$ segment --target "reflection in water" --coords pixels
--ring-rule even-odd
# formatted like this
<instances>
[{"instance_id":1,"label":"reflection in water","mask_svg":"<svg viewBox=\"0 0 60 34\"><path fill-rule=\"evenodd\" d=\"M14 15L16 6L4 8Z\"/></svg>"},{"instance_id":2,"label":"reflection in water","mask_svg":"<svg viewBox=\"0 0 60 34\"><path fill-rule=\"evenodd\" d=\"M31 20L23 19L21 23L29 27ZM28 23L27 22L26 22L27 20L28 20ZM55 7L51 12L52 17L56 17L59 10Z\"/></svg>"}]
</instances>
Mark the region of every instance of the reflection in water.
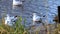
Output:
<instances>
[{"instance_id":1,"label":"reflection in water","mask_svg":"<svg viewBox=\"0 0 60 34\"><path fill-rule=\"evenodd\" d=\"M21 5L16 5L14 6L13 4L12 8L14 9L17 8L21 8L19 7L23 8L23 6Z\"/></svg>"}]
</instances>

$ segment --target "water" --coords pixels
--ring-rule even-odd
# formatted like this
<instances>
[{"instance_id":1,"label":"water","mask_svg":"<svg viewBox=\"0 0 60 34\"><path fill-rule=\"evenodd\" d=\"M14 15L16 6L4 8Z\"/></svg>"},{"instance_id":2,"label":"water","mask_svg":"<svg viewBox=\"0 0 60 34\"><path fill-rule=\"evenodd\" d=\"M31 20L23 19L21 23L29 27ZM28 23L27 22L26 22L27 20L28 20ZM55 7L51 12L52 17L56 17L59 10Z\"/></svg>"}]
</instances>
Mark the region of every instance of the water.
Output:
<instances>
[{"instance_id":1,"label":"water","mask_svg":"<svg viewBox=\"0 0 60 34\"><path fill-rule=\"evenodd\" d=\"M27 24L26 25L28 27L30 26L30 28L32 23L33 23L32 18L33 15L32 15L33 13L37 13L37 15L39 15L40 17L43 17L45 15L45 17L41 19L44 20L42 22L46 24L45 20L47 20L48 21L48 23L53 24L54 22L53 22L53 19L57 15L57 10L56 10L57 8L56 8L58 3L56 2L56 4L54 4L55 2L53 3L53 1L48 1L48 4L47 1L44 0L25 0L25 2L24 1L21 7L15 7L13 8L13 6L12 6L12 0L0 0L0 19L5 16L6 14L10 14L10 15L18 15L18 16L22 16L23 19L26 19L26 22ZM39 24L36 24L36 26L35 27L36 29L33 29L36 30L36 29L41 28L42 30L44 30L44 27L42 27L42 24L40 23ZM48 16L47 19L46 16ZM39 26L37 27L37 26ZM52 12L53 11L53 12ZM24 22L23 22L24 23ZM42 28L41 27L42 27ZM42 31L41 32L42 32Z\"/></svg>"},{"instance_id":2,"label":"water","mask_svg":"<svg viewBox=\"0 0 60 34\"><path fill-rule=\"evenodd\" d=\"M48 13L48 18L46 18L46 17L42 18L43 22L45 23L45 20L47 20L48 21L48 23L51 23L51 24L53 23L53 18L54 17L56 12L54 12L54 15L53 12L51 12L51 11L54 11L54 9L51 10L49 10L50 9L49 7L51 7L51 6L49 6L49 4L47 4L47 1L44 0L38 0L37 2L36 0L25 0L25 2L24 1L21 7L15 7L14 9L12 5L12 0L0 0L0 18L1 18L7 14L10 14L10 15L18 15L18 16L22 16L23 19L26 18L26 23L27 23L26 25L29 25L32 24L33 22L32 22L32 17L33 15L32 15L33 13L37 13L40 17L43 17L44 15L47 16ZM49 13L48 11L50 11ZM40 2L42 2L40 3ZM49 6L49 7L48 6ZM52 16L53 15L53 16ZM40 25L40 24L39 25Z\"/></svg>"}]
</instances>

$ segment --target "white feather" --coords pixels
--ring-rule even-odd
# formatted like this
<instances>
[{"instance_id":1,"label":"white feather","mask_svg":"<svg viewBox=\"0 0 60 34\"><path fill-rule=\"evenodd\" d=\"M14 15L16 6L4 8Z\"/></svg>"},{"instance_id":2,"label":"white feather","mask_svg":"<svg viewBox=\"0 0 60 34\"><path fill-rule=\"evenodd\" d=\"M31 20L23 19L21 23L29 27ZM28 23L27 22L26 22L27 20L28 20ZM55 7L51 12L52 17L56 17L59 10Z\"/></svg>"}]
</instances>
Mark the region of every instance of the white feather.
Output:
<instances>
[{"instance_id":1,"label":"white feather","mask_svg":"<svg viewBox=\"0 0 60 34\"><path fill-rule=\"evenodd\" d=\"M13 0L13 5L21 5L23 3L20 1Z\"/></svg>"},{"instance_id":2,"label":"white feather","mask_svg":"<svg viewBox=\"0 0 60 34\"><path fill-rule=\"evenodd\" d=\"M40 16L39 16L35 13L33 13L33 21L40 21Z\"/></svg>"},{"instance_id":3,"label":"white feather","mask_svg":"<svg viewBox=\"0 0 60 34\"><path fill-rule=\"evenodd\" d=\"M10 17L7 13L7 16L5 18L5 24L11 26L16 23L13 21L16 21L18 19L13 16Z\"/></svg>"}]
</instances>

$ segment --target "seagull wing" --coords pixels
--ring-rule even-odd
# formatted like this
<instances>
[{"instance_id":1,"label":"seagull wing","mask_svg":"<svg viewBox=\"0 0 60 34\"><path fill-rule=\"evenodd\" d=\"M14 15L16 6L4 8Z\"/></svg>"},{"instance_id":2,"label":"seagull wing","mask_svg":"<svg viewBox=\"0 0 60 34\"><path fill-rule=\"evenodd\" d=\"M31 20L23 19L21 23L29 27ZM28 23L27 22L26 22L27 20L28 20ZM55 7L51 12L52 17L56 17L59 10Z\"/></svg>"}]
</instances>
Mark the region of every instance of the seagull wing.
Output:
<instances>
[{"instance_id":1,"label":"seagull wing","mask_svg":"<svg viewBox=\"0 0 60 34\"><path fill-rule=\"evenodd\" d=\"M38 17L37 15L36 20L39 21L40 19L39 15Z\"/></svg>"},{"instance_id":2,"label":"seagull wing","mask_svg":"<svg viewBox=\"0 0 60 34\"><path fill-rule=\"evenodd\" d=\"M33 21L39 21L40 20L40 16L35 16L34 18L33 16Z\"/></svg>"}]
</instances>

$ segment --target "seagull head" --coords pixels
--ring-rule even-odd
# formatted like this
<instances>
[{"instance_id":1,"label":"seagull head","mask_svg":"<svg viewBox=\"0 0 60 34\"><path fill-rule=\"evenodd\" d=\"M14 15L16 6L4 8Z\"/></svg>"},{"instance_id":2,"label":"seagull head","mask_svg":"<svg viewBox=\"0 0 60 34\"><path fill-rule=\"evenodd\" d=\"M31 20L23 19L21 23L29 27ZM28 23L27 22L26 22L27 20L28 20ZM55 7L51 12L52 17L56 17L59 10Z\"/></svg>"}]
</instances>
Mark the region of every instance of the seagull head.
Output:
<instances>
[{"instance_id":1,"label":"seagull head","mask_svg":"<svg viewBox=\"0 0 60 34\"><path fill-rule=\"evenodd\" d=\"M16 14L15 19L17 16Z\"/></svg>"}]
</instances>

